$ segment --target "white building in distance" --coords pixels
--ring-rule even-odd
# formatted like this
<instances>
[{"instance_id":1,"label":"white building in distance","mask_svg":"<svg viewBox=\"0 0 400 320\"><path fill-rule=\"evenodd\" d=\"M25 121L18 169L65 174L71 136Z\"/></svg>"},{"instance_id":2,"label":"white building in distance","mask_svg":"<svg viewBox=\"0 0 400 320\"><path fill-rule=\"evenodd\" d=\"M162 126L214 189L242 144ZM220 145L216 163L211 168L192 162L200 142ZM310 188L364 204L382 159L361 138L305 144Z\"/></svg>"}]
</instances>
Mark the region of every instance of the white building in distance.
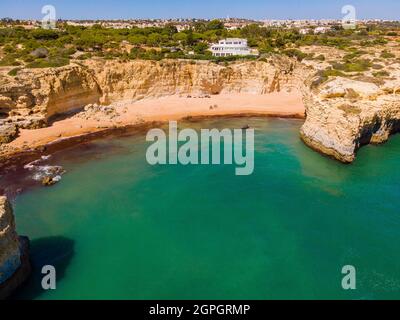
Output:
<instances>
[{"instance_id":1,"label":"white building in distance","mask_svg":"<svg viewBox=\"0 0 400 320\"><path fill-rule=\"evenodd\" d=\"M332 28L330 27L318 27L314 29L314 34L324 34L332 30Z\"/></svg>"},{"instance_id":2,"label":"white building in distance","mask_svg":"<svg viewBox=\"0 0 400 320\"><path fill-rule=\"evenodd\" d=\"M252 50L248 47L246 39L234 38L229 38L218 41L218 44L212 44L210 49L213 55L213 56L222 57L239 55L240 56L252 55Z\"/></svg>"}]
</instances>

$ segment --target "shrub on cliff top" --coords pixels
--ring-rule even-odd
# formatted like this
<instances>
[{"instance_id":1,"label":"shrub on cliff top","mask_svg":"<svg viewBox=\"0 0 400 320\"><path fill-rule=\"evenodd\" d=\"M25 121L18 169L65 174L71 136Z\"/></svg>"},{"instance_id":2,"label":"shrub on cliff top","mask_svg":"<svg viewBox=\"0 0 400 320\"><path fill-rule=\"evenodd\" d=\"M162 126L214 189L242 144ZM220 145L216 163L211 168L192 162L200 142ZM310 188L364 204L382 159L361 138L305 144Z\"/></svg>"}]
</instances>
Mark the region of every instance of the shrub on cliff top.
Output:
<instances>
[{"instance_id":1,"label":"shrub on cliff top","mask_svg":"<svg viewBox=\"0 0 400 320\"><path fill-rule=\"evenodd\" d=\"M90 53L85 53L80 55L76 58L79 60L84 60L88 59L92 57L92 54Z\"/></svg>"},{"instance_id":2,"label":"shrub on cliff top","mask_svg":"<svg viewBox=\"0 0 400 320\"><path fill-rule=\"evenodd\" d=\"M330 78L328 77L346 77L346 75L342 72L337 70L331 69L333 68L329 68L327 69L318 71L315 76L316 76L316 79L312 82L311 87L312 88L316 88L320 85L325 82Z\"/></svg>"},{"instance_id":3,"label":"shrub on cliff top","mask_svg":"<svg viewBox=\"0 0 400 320\"><path fill-rule=\"evenodd\" d=\"M386 77L390 76L389 72L388 72L384 70L380 71L378 71L373 73L373 76L376 77Z\"/></svg>"},{"instance_id":4,"label":"shrub on cliff top","mask_svg":"<svg viewBox=\"0 0 400 320\"><path fill-rule=\"evenodd\" d=\"M381 58L388 59L397 57L395 55L391 53L386 50L384 50L383 52L382 50L381 56L380 54Z\"/></svg>"},{"instance_id":5,"label":"shrub on cliff top","mask_svg":"<svg viewBox=\"0 0 400 320\"><path fill-rule=\"evenodd\" d=\"M18 66L22 64L16 60L16 55L12 54L6 56L1 60L0 61L0 66Z\"/></svg>"},{"instance_id":6,"label":"shrub on cliff top","mask_svg":"<svg viewBox=\"0 0 400 320\"><path fill-rule=\"evenodd\" d=\"M8 72L8 75L12 76L16 76L19 70L21 70L21 68L15 68L11 70Z\"/></svg>"},{"instance_id":7,"label":"shrub on cliff top","mask_svg":"<svg viewBox=\"0 0 400 320\"><path fill-rule=\"evenodd\" d=\"M26 65L27 68L42 68L59 67L64 66L69 64L69 60L68 58L56 57L52 57L54 58L44 59L38 59Z\"/></svg>"},{"instance_id":8,"label":"shrub on cliff top","mask_svg":"<svg viewBox=\"0 0 400 320\"><path fill-rule=\"evenodd\" d=\"M346 77L346 75L342 72L337 70L331 69L333 68L329 68L324 70L323 70L321 75L325 77L338 77L338 76L342 77Z\"/></svg>"},{"instance_id":9,"label":"shrub on cliff top","mask_svg":"<svg viewBox=\"0 0 400 320\"><path fill-rule=\"evenodd\" d=\"M333 63L332 65L333 69L345 72L362 72L367 71L371 68L371 64L370 60L366 59L357 59L359 60L347 61L343 63Z\"/></svg>"},{"instance_id":10,"label":"shrub on cliff top","mask_svg":"<svg viewBox=\"0 0 400 320\"><path fill-rule=\"evenodd\" d=\"M290 57L295 57L298 61L302 61L303 59L307 57L307 54L306 54L301 51L297 49L286 49L288 50L284 50L283 53L284 54Z\"/></svg>"},{"instance_id":11,"label":"shrub on cliff top","mask_svg":"<svg viewBox=\"0 0 400 320\"><path fill-rule=\"evenodd\" d=\"M57 32L52 30L42 29L35 29L33 30L32 31L32 35L34 39L43 40L54 40L58 38L59 36Z\"/></svg>"},{"instance_id":12,"label":"shrub on cliff top","mask_svg":"<svg viewBox=\"0 0 400 320\"><path fill-rule=\"evenodd\" d=\"M357 50L357 49L355 50L351 50L351 52L347 54L343 57L344 60L349 61L359 57L365 54L367 54L367 52L362 50Z\"/></svg>"}]
</instances>

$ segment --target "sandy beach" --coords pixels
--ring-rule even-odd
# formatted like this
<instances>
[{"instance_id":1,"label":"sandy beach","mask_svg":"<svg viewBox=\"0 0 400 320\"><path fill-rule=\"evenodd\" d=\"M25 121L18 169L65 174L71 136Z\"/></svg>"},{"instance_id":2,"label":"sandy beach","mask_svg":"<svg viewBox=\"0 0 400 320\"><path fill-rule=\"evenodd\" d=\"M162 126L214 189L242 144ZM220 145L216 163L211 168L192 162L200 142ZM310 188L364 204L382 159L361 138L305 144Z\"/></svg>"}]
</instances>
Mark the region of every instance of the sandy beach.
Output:
<instances>
[{"instance_id":1,"label":"sandy beach","mask_svg":"<svg viewBox=\"0 0 400 320\"><path fill-rule=\"evenodd\" d=\"M59 140L88 134L113 128L121 128L147 122L177 120L188 117L250 115L300 118L304 117L305 111L300 92L282 92L260 95L243 93L237 94L224 94L206 97L183 97L177 95L159 98L146 99L135 102L120 102L112 105L115 110L115 116L97 114L93 117L84 117L80 114L52 123L49 127L31 130L21 130L18 138L9 144L9 147L15 151L28 148L33 149Z\"/></svg>"}]
</instances>

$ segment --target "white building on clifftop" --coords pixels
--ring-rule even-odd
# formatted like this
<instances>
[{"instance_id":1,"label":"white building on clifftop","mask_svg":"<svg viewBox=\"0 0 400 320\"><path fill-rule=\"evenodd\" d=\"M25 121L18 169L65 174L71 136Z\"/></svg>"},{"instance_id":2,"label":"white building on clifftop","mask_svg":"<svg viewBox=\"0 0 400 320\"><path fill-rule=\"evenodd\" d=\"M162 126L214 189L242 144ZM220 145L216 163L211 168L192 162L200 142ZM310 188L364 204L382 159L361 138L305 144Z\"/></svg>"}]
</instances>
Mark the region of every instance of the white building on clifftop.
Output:
<instances>
[{"instance_id":1,"label":"white building on clifftop","mask_svg":"<svg viewBox=\"0 0 400 320\"><path fill-rule=\"evenodd\" d=\"M252 50L248 46L246 39L236 38L229 38L218 41L218 44L212 44L210 49L213 55L213 56L222 57L239 55L240 56L253 55Z\"/></svg>"}]
</instances>

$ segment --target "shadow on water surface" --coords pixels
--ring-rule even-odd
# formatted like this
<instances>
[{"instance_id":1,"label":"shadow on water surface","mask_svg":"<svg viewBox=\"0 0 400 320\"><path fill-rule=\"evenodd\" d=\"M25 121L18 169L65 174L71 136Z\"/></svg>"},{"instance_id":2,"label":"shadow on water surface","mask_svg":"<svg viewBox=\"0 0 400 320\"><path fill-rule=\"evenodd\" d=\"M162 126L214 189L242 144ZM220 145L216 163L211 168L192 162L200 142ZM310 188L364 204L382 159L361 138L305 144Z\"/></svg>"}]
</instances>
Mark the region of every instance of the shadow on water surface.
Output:
<instances>
[{"instance_id":1,"label":"shadow on water surface","mask_svg":"<svg viewBox=\"0 0 400 320\"><path fill-rule=\"evenodd\" d=\"M11 298L14 300L21 300L19 299L27 300L39 298L44 292L41 286L41 282L44 275L41 272L42 267L46 265L50 265L54 266L56 270L57 282L59 282L65 275L66 270L74 254L74 241L68 238L60 236L56 236L54 237L47 237L31 241L30 252L32 267L32 275L25 285Z\"/></svg>"}]
</instances>

